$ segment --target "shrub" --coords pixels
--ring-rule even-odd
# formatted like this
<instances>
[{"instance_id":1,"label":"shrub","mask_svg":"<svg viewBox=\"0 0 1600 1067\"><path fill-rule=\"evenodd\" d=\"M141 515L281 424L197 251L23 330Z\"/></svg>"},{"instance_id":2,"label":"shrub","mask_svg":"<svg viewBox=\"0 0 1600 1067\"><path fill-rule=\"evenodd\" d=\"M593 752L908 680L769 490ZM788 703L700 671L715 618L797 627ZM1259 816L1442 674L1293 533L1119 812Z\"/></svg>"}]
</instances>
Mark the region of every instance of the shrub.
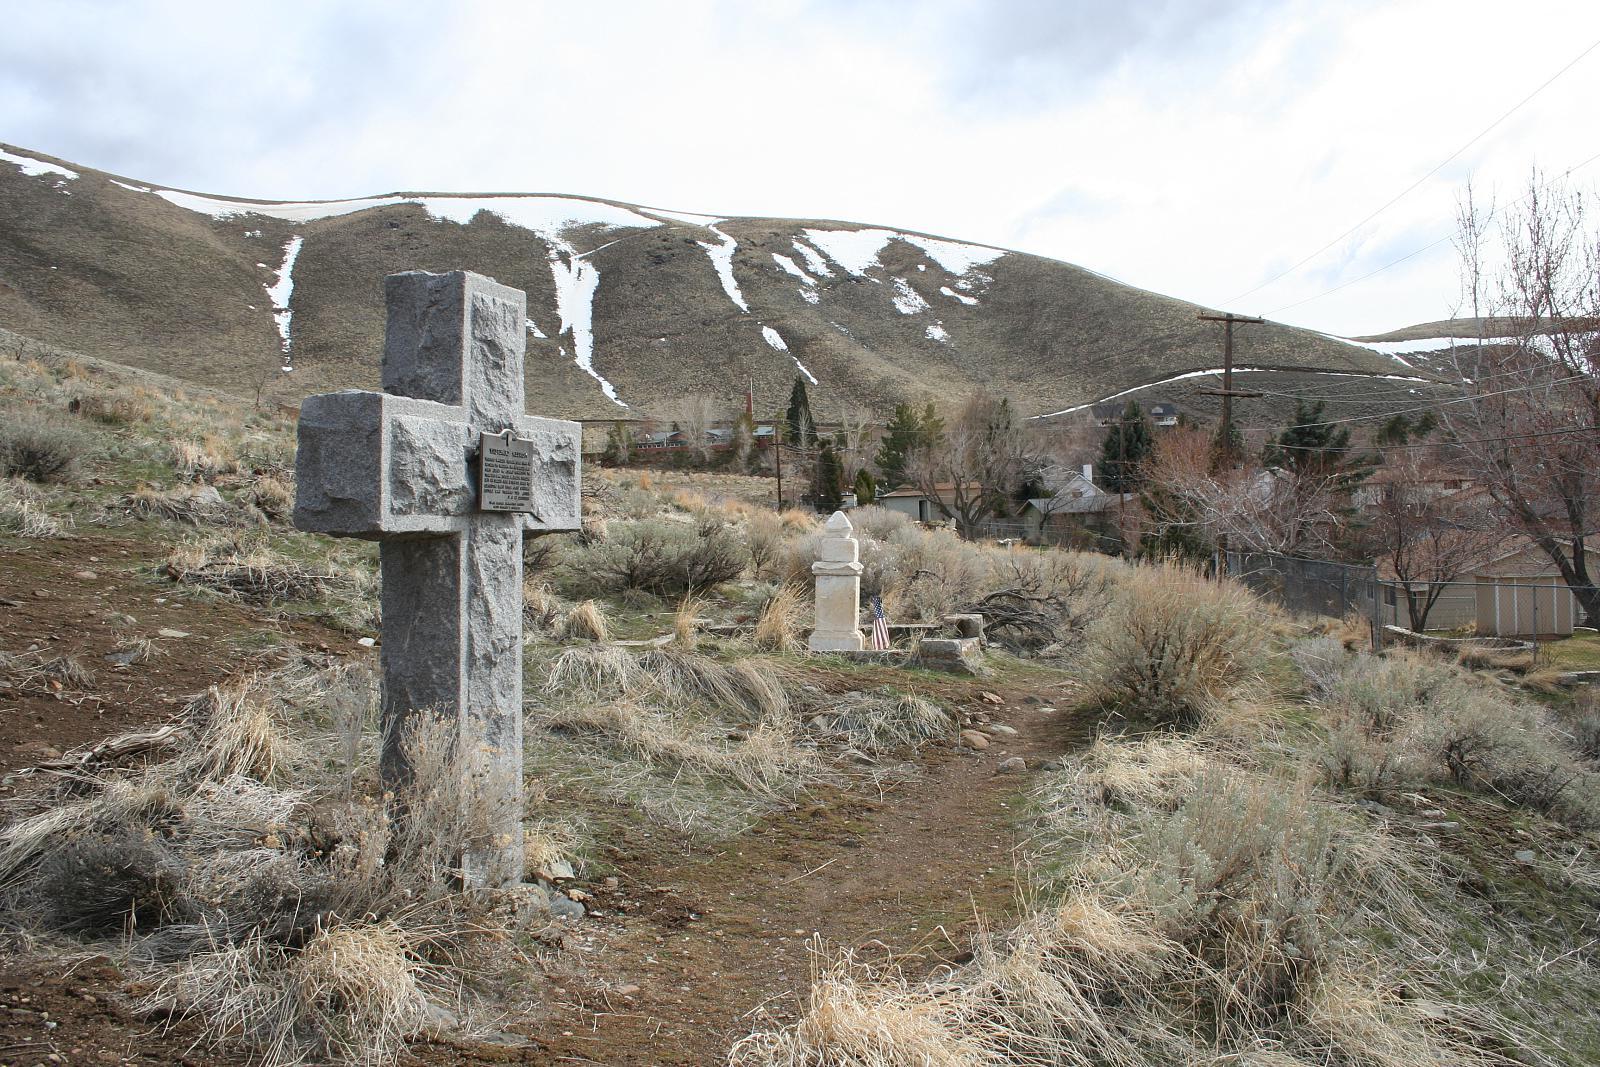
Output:
<instances>
[{"instance_id":1,"label":"shrub","mask_svg":"<svg viewBox=\"0 0 1600 1067\"><path fill-rule=\"evenodd\" d=\"M835 737L869 753L881 753L907 747L913 747L934 739L953 736L957 720L933 702L911 695L890 692L878 694L851 693L810 710L812 729L824 736Z\"/></svg>"},{"instance_id":2,"label":"shrub","mask_svg":"<svg viewBox=\"0 0 1600 1067\"><path fill-rule=\"evenodd\" d=\"M912 525L910 517L901 512L894 511L881 506L871 505L853 509L848 516L859 537L880 541L886 541L895 533Z\"/></svg>"},{"instance_id":3,"label":"shrub","mask_svg":"<svg viewBox=\"0 0 1600 1067\"><path fill-rule=\"evenodd\" d=\"M269 473L256 476L237 496L237 502L253 509L269 522L276 523L287 523L292 513L295 499L295 489L292 477Z\"/></svg>"},{"instance_id":4,"label":"shrub","mask_svg":"<svg viewBox=\"0 0 1600 1067\"><path fill-rule=\"evenodd\" d=\"M180 440L171 445L170 456L171 464L179 476L187 481L210 482L219 475L238 472L238 462L225 442L212 435L207 435L199 441Z\"/></svg>"},{"instance_id":5,"label":"shrub","mask_svg":"<svg viewBox=\"0 0 1600 1067\"><path fill-rule=\"evenodd\" d=\"M1508 698L1461 668L1413 653L1397 652L1382 658L1364 654L1320 661L1307 672L1319 678L1312 688L1328 726L1319 759L1330 783L1379 795L1432 783L1450 783L1499 797L1578 825L1600 824L1600 803L1595 796L1596 774L1581 761L1584 734L1580 719L1569 733L1546 710ZM1316 659L1312 652L1297 652L1303 671ZM1571 736L1573 748L1561 742L1562 735Z\"/></svg>"},{"instance_id":6,"label":"shrub","mask_svg":"<svg viewBox=\"0 0 1600 1067\"><path fill-rule=\"evenodd\" d=\"M701 591L738 578L750 558L741 542L722 524L703 524L698 527L663 521L646 521L617 526L605 543L575 547L563 564L563 579L570 591L592 590L595 585L617 592L636 590L659 596L674 596Z\"/></svg>"},{"instance_id":7,"label":"shrub","mask_svg":"<svg viewBox=\"0 0 1600 1067\"><path fill-rule=\"evenodd\" d=\"M759 512L748 516L744 525L745 542L753 574L759 579L778 563L787 540L787 531L781 517L773 512Z\"/></svg>"},{"instance_id":8,"label":"shrub","mask_svg":"<svg viewBox=\"0 0 1600 1067\"><path fill-rule=\"evenodd\" d=\"M1215 583L1180 565L1169 563L1137 570L1122 585L1121 594L1112 608L1090 628L1084 663L1085 680L1096 699L1107 709L1150 725L1185 727L1196 725L1210 708L1255 675L1256 662L1267 649L1262 604L1234 583Z\"/></svg>"},{"instance_id":9,"label":"shrub","mask_svg":"<svg viewBox=\"0 0 1600 1067\"><path fill-rule=\"evenodd\" d=\"M0 477L20 477L38 483L68 482L76 473L82 459L90 449L88 440L78 429L29 414L13 412L0 421Z\"/></svg>"}]
</instances>

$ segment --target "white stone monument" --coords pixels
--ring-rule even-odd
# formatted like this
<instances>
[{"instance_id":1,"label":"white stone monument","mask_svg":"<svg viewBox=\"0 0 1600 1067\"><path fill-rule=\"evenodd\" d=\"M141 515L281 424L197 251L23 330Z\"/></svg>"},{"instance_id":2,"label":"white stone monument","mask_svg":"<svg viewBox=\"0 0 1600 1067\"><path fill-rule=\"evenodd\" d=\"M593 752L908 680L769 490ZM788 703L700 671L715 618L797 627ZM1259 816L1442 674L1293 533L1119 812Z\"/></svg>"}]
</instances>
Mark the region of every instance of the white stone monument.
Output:
<instances>
[{"instance_id":1,"label":"white stone monument","mask_svg":"<svg viewBox=\"0 0 1600 1067\"><path fill-rule=\"evenodd\" d=\"M522 543L524 535L580 528L580 433L578 424L524 415L525 295L478 274L409 272L387 278L387 329L382 364L383 392L346 391L305 398L298 427L296 526L304 530L379 540L382 575L382 768L386 781L400 785L410 774L403 745L409 724L422 714L454 715L456 747L472 779L467 793L490 817L482 839L461 842L463 877L469 886L505 885L523 877L522 666Z\"/></svg>"},{"instance_id":2,"label":"white stone monument","mask_svg":"<svg viewBox=\"0 0 1600 1067\"><path fill-rule=\"evenodd\" d=\"M859 546L848 518L842 511L836 511L825 525L818 559L812 566L816 586L815 625L807 645L813 651L863 651L866 642L859 627L861 565L858 561Z\"/></svg>"}]
</instances>

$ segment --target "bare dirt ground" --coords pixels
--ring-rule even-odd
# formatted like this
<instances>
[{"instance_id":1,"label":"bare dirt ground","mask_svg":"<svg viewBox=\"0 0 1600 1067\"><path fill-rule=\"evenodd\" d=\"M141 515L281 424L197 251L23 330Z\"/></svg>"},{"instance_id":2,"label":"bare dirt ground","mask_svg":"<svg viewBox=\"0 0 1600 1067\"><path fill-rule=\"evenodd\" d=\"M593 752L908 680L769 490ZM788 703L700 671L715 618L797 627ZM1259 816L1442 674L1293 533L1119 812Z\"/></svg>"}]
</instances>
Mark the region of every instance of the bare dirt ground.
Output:
<instances>
[{"instance_id":1,"label":"bare dirt ground","mask_svg":"<svg viewBox=\"0 0 1600 1067\"><path fill-rule=\"evenodd\" d=\"M617 858L624 873L614 890L599 889L580 946L586 966L563 985L567 1003L555 1013L562 1027L539 1035L544 1051L530 1062L623 1065L720 1063L734 1040L766 1021L796 1018L811 975L813 945L855 950L866 961L897 960L913 976L963 959L978 924L1003 925L1020 901L1013 860L1016 815L1028 777L996 772L999 761L1018 755L1034 765L1085 742L1085 730L1061 711L1046 711L1061 694L1001 689L995 720L1019 731L1015 737L999 737L983 752L946 750L930 758L919 778L880 798L840 792L769 820L754 832L711 852L696 855L643 853Z\"/></svg>"},{"instance_id":2,"label":"bare dirt ground","mask_svg":"<svg viewBox=\"0 0 1600 1067\"><path fill-rule=\"evenodd\" d=\"M943 701L985 711L1016 730L980 752L946 747L923 754L919 773L884 794L860 786L819 792L798 808L771 817L737 840L700 852L640 831L612 846L608 878L585 885L592 914L571 928L571 950L555 963L555 995L543 1017L516 1026L528 1044L420 1044L406 1059L417 1063L518 1062L549 1064L716 1064L736 1039L763 1023L795 1018L811 976L813 948L851 949L870 961L897 960L913 976L962 959L979 924L1002 924L1018 907L1014 826L1030 774L998 774L999 761L1020 755L1032 766L1083 743L1087 729L1065 712L1071 694L1056 688L954 681L937 687ZM163 723L199 690L253 664L273 667L296 650L353 650L351 636L309 623L285 623L234 603L195 597L150 579L153 560L130 542L81 538L22 546L0 555L0 650L74 656L96 672L92 686L0 688L0 769L11 770L123 731ZM0 961L0 1063L243 1063L247 1058L195 1048L197 1026L138 1017L128 1007L138 992L108 959L97 958L63 969ZM120 669L103 660L130 632L153 638L162 654ZM989 707L978 694L996 692L1004 704ZM158 637L161 629L184 632L186 637Z\"/></svg>"}]
</instances>

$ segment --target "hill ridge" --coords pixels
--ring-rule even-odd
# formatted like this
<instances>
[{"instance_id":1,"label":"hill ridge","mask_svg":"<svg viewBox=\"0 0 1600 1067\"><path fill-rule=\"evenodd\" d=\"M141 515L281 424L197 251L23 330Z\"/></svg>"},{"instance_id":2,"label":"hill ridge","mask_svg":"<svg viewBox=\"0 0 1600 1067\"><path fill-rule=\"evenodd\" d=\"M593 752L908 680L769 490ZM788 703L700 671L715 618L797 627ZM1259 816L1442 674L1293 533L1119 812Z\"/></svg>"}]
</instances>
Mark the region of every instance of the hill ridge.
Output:
<instances>
[{"instance_id":1,"label":"hill ridge","mask_svg":"<svg viewBox=\"0 0 1600 1067\"><path fill-rule=\"evenodd\" d=\"M142 182L7 144L4 151L47 166L44 172L0 158L0 325L100 357L247 394L264 387L284 400L331 388L375 385L381 348L383 276L401 269L472 269L529 293L529 403L540 412L584 419L666 417L704 398L729 413L741 407L745 381L754 381L762 412L779 410L797 373L813 380L813 404L826 415L862 406L880 417L901 400L950 402L980 384L1008 396L1026 415L1047 414L1217 365L1217 331L1193 317L1201 306L1117 281L1090 268L997 246L894 227L839 220L709 215L580 194L399 192L314 201L227 197ZM1287 368L1284 374L1355 373L1379 376L1405 368L1389 355L1296 327L1275 323L1240 332L1238 364ZM1203 417L1209 404L1192 389L1176 391ZM298 241L291 277L280 277L290 241Z\"/></svg>"}]
</instances>

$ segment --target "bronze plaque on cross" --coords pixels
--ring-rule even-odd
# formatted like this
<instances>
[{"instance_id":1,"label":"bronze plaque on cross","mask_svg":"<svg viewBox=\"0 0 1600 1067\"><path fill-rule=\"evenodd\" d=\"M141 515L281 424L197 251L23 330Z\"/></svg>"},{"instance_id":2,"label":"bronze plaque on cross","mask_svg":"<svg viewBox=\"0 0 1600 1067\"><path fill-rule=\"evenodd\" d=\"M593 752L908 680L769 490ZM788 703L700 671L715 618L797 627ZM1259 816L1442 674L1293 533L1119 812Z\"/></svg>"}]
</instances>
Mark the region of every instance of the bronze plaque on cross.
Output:
<instances>
[{"instance_id":1,"label":"bronze plaque on cross","mask_svg":"<svg viewBox=\"0 0 1600 1067\"><path fill-rule=\"evenodd\" d=\"M535 446L533 441L520 438L509 432L499 434L481 433L478 463L479 509L485 511L534 513Z\"/></svg>"}]
</instances>

